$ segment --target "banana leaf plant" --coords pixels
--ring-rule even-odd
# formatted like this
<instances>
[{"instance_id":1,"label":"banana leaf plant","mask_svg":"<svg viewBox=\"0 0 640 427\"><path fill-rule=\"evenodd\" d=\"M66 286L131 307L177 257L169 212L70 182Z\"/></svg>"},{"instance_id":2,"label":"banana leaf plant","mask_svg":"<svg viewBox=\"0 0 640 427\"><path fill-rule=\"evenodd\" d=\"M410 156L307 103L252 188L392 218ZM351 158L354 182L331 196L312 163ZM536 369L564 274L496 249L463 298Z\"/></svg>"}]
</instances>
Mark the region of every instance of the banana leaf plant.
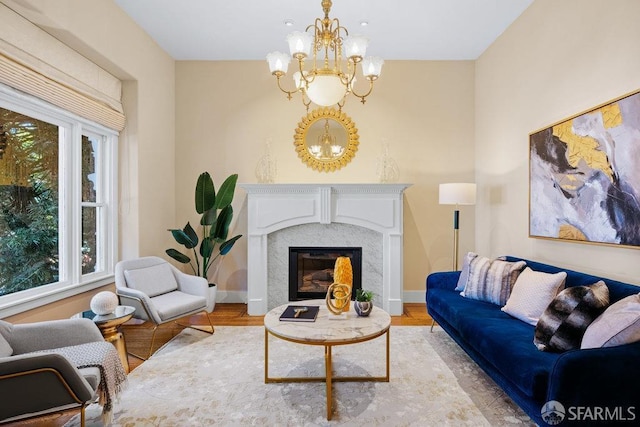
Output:
<instances>
[{"instance_id":1,"label":"banana leaf plant","mask_svg":"<svg viewBox=\"0 0 640 427\"><path fill-rule=\"evenodd\" d=\"M214 183L209 173L205 172L198 177L195 193L195 208L197 213L201 215L200 221L201 231L200 239L189 221L183 229L169 229L177 243L183 246L188 251L192 252L193 259L188 255L175 249L166 249L166 254L181 263L190 265L194 274L208 279L209 270L217 259L227 254L242 235L238 235L228 238L229 228L233 215L232 203L238 176L237 174L230 175L223 183L216 194Z\"/></svg>"}]
</instances>

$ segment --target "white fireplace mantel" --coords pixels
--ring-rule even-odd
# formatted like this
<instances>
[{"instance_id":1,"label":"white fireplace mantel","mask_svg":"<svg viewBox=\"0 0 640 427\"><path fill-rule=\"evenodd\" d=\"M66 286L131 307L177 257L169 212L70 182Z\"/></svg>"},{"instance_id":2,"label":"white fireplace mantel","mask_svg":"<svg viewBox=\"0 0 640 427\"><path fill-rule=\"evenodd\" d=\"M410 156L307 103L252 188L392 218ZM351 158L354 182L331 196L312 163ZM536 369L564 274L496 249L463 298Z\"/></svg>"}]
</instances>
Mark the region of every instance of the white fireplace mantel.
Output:
<instances>
[{"instance_id":1,"label":"white fireplace mantel","mask_svg":"<svg viewBox=\"0 0 640 427\"><path fill-rule=\"evenodd\" d=\"M403 192L411 184L239 184L247 192L248 210L248 315L264 315L268 310L267 298L268 268L268 235L284 228L311 223L322 224L344 223L362 227L379 232L382 236L382 308L392 315L402 315L403 271Z\"/></svg>"}]
</instances>

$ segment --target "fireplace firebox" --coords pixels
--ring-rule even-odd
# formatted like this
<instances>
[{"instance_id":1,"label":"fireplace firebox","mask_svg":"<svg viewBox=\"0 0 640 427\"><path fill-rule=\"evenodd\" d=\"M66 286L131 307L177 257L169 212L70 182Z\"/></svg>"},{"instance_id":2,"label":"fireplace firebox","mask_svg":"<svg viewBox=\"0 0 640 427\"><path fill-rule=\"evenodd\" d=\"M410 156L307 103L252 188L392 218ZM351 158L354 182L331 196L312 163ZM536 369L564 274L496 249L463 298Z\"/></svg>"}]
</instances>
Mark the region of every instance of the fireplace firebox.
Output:
<instances>
[{"instance_id":1,"label":"fireplace firebox","mask_svg":"<svg viewBox=\"0 0 640 427\"><path fill-rule=\"evenodd\" d=\"M356 290L362 288L362 247L289 247L289 301L325 298L328 287L333 283L333 274L336 259L341 256L346 256L350 258L353 272L352 299L354 299Z\"/></svg>"}]
</instances>

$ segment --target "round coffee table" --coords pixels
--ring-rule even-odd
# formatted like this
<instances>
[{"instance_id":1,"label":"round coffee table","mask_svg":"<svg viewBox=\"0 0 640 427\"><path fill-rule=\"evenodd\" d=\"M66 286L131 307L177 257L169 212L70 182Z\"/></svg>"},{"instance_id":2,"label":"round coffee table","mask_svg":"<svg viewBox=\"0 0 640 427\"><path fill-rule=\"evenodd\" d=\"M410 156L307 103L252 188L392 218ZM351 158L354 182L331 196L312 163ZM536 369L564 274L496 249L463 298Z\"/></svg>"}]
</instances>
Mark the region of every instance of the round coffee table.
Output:
<instances>
[{"instance_id":1,"label":"round coffee table","mask_svg":"<svg viewBox=\"0 0 640 427\"><path fill-rule=\"evenodd\" d=\"M380 308L374 307L370 315L366 317L359 317L355 312L352 305L345 318L337 319L330 319L331 314L328 310L324 300L310 300L281 305L268 312L264 317L265 333L265 383L304 382L326 382L327 410L327 420L331 420L333 410L332 405L332 382L358 381L371 382L389 382L389 334L391 322L390 315ZM295 377L273 378L269 376L269 365L268 347L270 334L278 338L299 344L325 346L325 377ZM377 338L386 334L386 375L379 377L333 377L332 368L332 346L356 344ZM280 321L279 317L289 305L320 306L319 312L315 322Z\"/></svg>"}]
</instances>

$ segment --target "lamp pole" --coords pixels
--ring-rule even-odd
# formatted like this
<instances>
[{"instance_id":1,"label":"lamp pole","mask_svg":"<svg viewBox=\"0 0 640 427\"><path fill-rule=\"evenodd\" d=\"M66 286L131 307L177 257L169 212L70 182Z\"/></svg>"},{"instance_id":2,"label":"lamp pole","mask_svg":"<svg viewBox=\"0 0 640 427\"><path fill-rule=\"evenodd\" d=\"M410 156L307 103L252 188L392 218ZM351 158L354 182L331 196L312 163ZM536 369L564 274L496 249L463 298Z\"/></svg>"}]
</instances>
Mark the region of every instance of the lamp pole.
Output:
<instances>
[{"instance_id":1,"label":"lamp pole","mask_svg":"<svg viewBox=\"0 0 640 427\"><path fill-rule=\"evenodd\" d=\"M458 265L458 252L459 230L459 211L456 204L456 208L454 211L454 243L453 252L454 250L453 257L453 271L457 271Z\"/></svg>"}]
</instances>

